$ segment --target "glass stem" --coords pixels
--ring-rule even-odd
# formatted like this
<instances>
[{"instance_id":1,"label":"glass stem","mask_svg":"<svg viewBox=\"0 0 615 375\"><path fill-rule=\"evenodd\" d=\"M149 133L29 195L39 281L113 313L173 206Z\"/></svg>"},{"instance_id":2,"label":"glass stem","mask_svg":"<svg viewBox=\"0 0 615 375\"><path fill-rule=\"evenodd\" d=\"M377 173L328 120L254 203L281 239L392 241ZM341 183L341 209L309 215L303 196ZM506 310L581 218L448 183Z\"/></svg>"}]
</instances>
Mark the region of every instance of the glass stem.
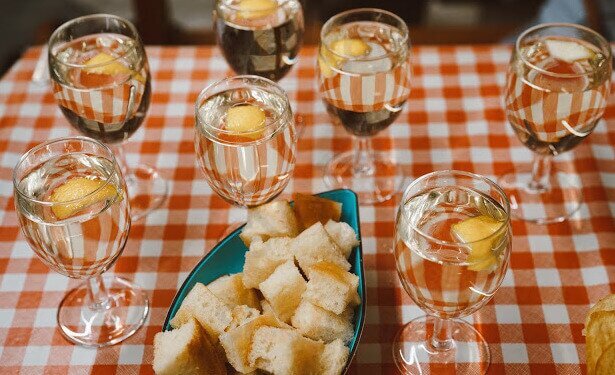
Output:
<instances>
[{"instance_id":1,"label":"glass stem","mask_svg":"<svg viewBox=\"0 0 615 375\"><path fill-rule=\"evenodd\" d=\"M127 163L124 148L122 143L117 144L110 147L113 149L116 160L120 168L125 180L127 185L130 186L134 181L134 177Z\"/></svg>"},{"instance_id":2,"label":"glass stem","mask_svg":"<svg viewBox=\"0 0 615 375\"><path fill-rule=\"evenodd\" d=\"M356 142L354 158L354 174L361 175L369 175L373 174L375 167L374 162L374 158L372 146L372 141L370 137L355 137Z\"/></svg>"},{"instance_id":3,"label":"glass stem","mask_svg":"<svg viewBox=\"0 0 615 375\"><path fill-rule=\"evenodd\" d=\"M109 294L107 289L103 281L102 275L98 275L94 277L87 280L87 289L89 301L89 305L90 309L96 311L103 310L107 310L111 307L111 303Z\"/></svg>"},{"instance_id":4,"label":"glass stem","mask_svg":"<svg viewBox=\"0 0 615 375\"><path fill-rule=\"evenodd\" d=\"M454 346L454 342L452 338L451 325L450 320L446 319L442 319L438 317L434 317L434 322L433 333L430 341L431 345L435 350L440 351L445 351L450 349Z\"/></svg>"},{"instance_id":5,"label":"glass stem","mask_svg":"<svg viewBox=\"0 0 615 375\"><path fill-rule=\"evenodd\" d=\"M532 173L531 180L528 187L530 191L538 192L542 192L550 190L550 176L552 164L552 157L543 155L535 154L533 159L532 168Z\"/></svg>"}]
</instances>

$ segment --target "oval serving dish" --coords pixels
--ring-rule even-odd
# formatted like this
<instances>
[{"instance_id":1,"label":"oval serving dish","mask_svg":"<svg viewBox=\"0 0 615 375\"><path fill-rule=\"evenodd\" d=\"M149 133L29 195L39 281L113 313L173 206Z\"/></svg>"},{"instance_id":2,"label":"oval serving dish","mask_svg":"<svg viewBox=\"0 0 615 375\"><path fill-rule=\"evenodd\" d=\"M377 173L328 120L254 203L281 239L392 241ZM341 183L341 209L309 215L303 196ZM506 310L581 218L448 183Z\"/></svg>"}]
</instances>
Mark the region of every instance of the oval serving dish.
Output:
<instances>
[{"instance_id":1,"label":"oval serving dish","mask_svg":"<svg viewBox=\"0 0 615 375\"><path fill-rule=\"evenodd\" d=\"M241 226L220 242L198 263L185 280L175 297L167 314L163 327L164 331L171 330L170 322L176 313L185 297L197 282L207 284L224 275L242 272L246 253L248 249L239 236L243 228ZM365 283L361 243L352 250L349 260L351 267L350 271L359 277L358 293L361 299L361 304L355 308L354 323L354 336L348 344L350 351L348 362L343 370L345 374L356 353L363 328L366 308ZM341 203L342 203L342 214L340 220L350 225L357 234L359 241L361 241L359 210L357 196L352 190L340 189L325 192L315 195Z\"/></svg>"}]
</instances>

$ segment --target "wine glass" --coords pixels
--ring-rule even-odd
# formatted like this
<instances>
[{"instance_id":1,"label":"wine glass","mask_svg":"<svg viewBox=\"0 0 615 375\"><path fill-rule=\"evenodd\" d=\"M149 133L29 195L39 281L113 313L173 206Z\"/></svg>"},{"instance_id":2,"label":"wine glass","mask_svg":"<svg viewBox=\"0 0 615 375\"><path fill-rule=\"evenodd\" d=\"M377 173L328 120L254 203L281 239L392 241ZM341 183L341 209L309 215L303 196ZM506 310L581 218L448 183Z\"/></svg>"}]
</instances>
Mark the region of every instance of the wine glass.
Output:
<instances>
[{"instance_id":1,"label":"wine glass","mask_svg":"<svg viewBox=\"0 0 615 375\"><path fill-rule=\"evenodd\" d=\"M609 91L612 68L612 52L609 44L601 35L583 26L571 24L554 23L538 25L527 30L519 36L514 47L508 71L505 95L506 117L521 142L535 153L532 165L524 165L501 177L499 182L510 198L513 217L541 224L564 221L580 208L581 189L578 183L579 176L555 169L552 165L552 158L573 148L590 134L603 116Z\"/></svg>"},{"instance_id":2,"label":"wine glass","mask_svg":"<svg viewBox=\"0 0 615 375\"><path fill-rule=\"evenodd\" d=\"M48 52L49 69L55 98L68 122L82 134L107 144L113 148L126 181L133 220L138 220L164 203L168 195L167 183L154 168L143 164L131 169L127 164L122 145L142 124L150 103L151 89L151 78L146 53L136 29L129 21L113 15L95 14L74 19L63 24L50 36Z\"/></svg>"},{"instance_id":3,"label":"wine glass","mask_svg":"<svg viewBox=\"0 0 615 375\"><path fill-rule=\"evenodd\" d=\"M482 337L470 324L456 318L470 315L485 305L499 288L507 269L510 255L512 235L509 217L509 202L502 189L486 177L466 172L447 170L429 173L415 180L405 191L397 213L394 247L398 274L405 290L411 298L427 315L410 321L398 333L393 345L393 354L396 365L402 373L418 374L441 373L456 373L478 374L486 372L490 361L489 347Z\"/></svg>"},{"instance_id":4,"label":"wine glass","mask_svg":"<svg viewBox=\"0 0 615 375\"><path fill-rule=\"evenodd\" d=\"M119 165L108 147L92 139L84 137L71 137L48 141L33 148L22 156L14 169L13 176L15 205L20 227L28 243L37 256L48 266L55 271L71 278L85 280L81 285L67 293L58 307L57 321L63 335L72 343L93 347L101 347L117 343L132 335L144 322L149 312L148 297L139 287L122 278L102 275L118 258L124 249L131 226L130 206L125 193L125 184Z\"/></svg>"},{"instance_id":5,"label":"wine glass","mask_svg":"<svg viewBox=\"0 0 615 375\"><path fill-rule=\"evenodd\" d=\"M258 76L245 75L226 78L212 84L203 90L196 101L195 110L196 123L195 136L195 149L201 167L212 190L226 201L234 205L245 207L254 207L272 200L282 192L290 180L295 164L296 144L297 140L293 116L286 93L274 82Z\"/></svg>"},{"instance_id":6,"label":"wine glass","mask_svg":"<svg viewBox=\"0 0 615 375\"><path fill-rule=\"evenodd\" d=\"M245 74L256 75L276 81L284 77L298 60L298 54L303 40L304 28L303 13L301 3L297 0L217 0L213 14L217 43L230 67L238 74Z\"/></svg>"},{"instance_id":7,"label":"wine glass","mask_svg":"<svg viewBox=\"0 0 615 375\"><path fill-rule=\"evenodd\" d=\"M403 175L394 160L385 154L373 152L372 137L392 124L401 112L410 92L409 82L411 71L409 56L408 27L402 19L387 11L376 9L356 9L339 13L327 21L321 29L318 62L319 89L328 112L336 125L340 124L353 136L354 150L338 155L326 165L325 182L330 188L350 188L358 194L360 204L387 201L399 190Z\"/></svg>"}]
</instances>

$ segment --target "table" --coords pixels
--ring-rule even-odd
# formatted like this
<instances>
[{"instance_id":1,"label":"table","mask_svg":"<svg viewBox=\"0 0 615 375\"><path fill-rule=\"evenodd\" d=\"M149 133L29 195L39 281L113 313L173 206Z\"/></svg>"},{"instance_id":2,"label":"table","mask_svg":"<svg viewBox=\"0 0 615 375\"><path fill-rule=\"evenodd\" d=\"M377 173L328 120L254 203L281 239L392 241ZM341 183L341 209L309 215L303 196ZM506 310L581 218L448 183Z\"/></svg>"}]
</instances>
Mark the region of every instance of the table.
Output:
<instances>
[{"instance_id":1,"label":"table","mask_svg":"<svg viewBox=\"0 0 615 375\"><path fill-rule=\"evenodd\" d=\"M207 84L230 73L218 50L208 47L152 47L147 49L153 75L153 99L146 121L127 145L128 161L155 164L170 182L171 196L167 205L133 225L125 252L111 271L133 279L149 293L152 310L145 327L120 345L98 350L75 347L64 340L56 327L55 314L60 298L77 283L51 271L34 256L20 233L13 208L11 172L20 155L39 142L72 133L47 87L29 82L41 48L30 48L0 81L0 374L151 373L153 335L159 331L175 292L195 264L210 250L229 222L243 219L242 209L232 208L211 192L195 162L193 143L193 104L199 91ZM491 374L576 374L585 370L584 319L590 305L615 289L615 95L611 95L605 117L590 137L572 152L558 158L561 166L578 170L586 200L573 220L558 225L538 226L515 221L511 266L500 289L490 303L466 320L473 323L490 344L492 357ZM375 140L376 149L394 149L406 175L411 179L433 170L451 168L466 170L494 177L531 160L531 152L518 141L503 116L501 91L510 51L508 46L414 47L414 74L412 96L399 120ZM352 368L354 373L396 373L389 346L401 324L422 314L399 285L392 253L393 221L397 202L390 201L380 205L361 207L363 242L367 283L367 315L363 337ZM299 142L295 175L284 194L323 191L322 169L333 154L350 148L350 139L343 129L332 126L315 87L315 48L305 47L299 65L280 83L289 93L294 108L306 124Z\"/></svg>"}]
</instances>

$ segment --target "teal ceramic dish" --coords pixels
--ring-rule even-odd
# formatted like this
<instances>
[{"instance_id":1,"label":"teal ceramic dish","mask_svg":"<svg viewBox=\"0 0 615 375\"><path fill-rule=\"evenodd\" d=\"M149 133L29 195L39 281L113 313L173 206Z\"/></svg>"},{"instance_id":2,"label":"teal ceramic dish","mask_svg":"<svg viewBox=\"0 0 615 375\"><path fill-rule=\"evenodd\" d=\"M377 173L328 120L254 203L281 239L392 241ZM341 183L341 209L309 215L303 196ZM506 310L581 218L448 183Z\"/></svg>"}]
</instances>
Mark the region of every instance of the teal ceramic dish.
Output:
<instances>
[{"instance_id":1,"label":"teal ceramic dish","mask_svg":"<svg viewBox=\"0 0 615 375\"><path fill-rule=\"evenodd\" d=\"M207 284L224 275L242 272L245 256L248 249L239 236L243 226L233 232L216 245L197 265L188 276L176 295L169 310L163 326L164 331L171 330L170 322L176 313L185 297L197 282ZM360 279L358 292L362 302L355 310L354 336L349 344L350 354L344 373L348 370L348 367L356 353L363 328L366 308L365 282L361 244L353 249L349 261L352 265L351 272L357 275ZM361 241L358 199L353 191L345 189L340 189L317 194L318 196L342 203L342 212L341 219L353 228Z\"/></svg>"}]
</instances>

